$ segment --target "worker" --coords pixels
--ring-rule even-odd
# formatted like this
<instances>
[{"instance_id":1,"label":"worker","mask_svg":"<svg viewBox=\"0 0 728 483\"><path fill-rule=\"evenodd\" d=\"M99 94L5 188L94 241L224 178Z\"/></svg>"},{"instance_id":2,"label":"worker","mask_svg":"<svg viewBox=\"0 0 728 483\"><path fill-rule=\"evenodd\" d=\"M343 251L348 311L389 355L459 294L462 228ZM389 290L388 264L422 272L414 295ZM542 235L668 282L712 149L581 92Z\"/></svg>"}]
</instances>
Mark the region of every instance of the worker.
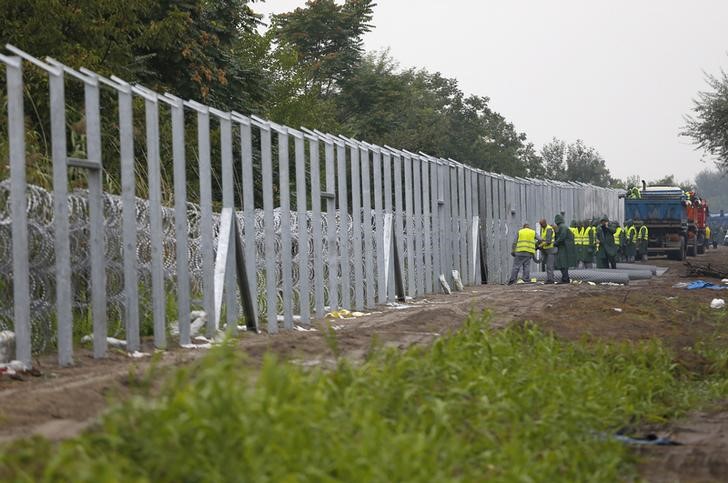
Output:
<instances>
[{"instance_id":1,"label":"worker","mask_svg":"<svg viewBox=\"0 0 728 483\"><path fill-rule=\"evenodd\" d=\"M615 221L608 224L614 229L614 243L617 249L616 259L622 261L624 260L624 247L623 249L624 242L623 229L618 221Z\"/></svg>"},{"instance_id":2,"label":"worker","mask_svg":"<svg viewBox=\"0 0 728 483\"><path fill-rule=\"evenodd\" d=\"M705 248L708 249L711 243L711 230L709 226L707 225L706 224L705 233Z\"/></svg>"},{"instance_id":3,"label":"worker","mask_svg":"<svg viewBox=\"0 0 728 483\"><path fill-rule=\"evenodd\" d=\"M582 248L581 241L581 228L579 222L576 220L572 220L569 226L569 231L572 233L574 240L576 255L574 264L569 268L579 268L579 263L581 260L582 256L581 252Z\"/></svg>"},{"instance_id":4,"label":"worker","mask_svg":"<svg viewBox=\"0 0 728 483\"><path fill-rule=\"evenodd\" d=\"M569 268L575 265L576 259L576 253L573 233L565 226L563 214L557 214L554 221L557 226L555 233L555 239L554 244L557 250L555 262L555 268L561 271L561 283L570 283Z\"/></svg>"},{"instance_id":5,"label":"worker","mask_svg":"<svg viewBox=\"0 0 728 483\"><path fill-rule=\"evenodd\" d=\"M637 225L639 228L637 234L638 259L642 261L648 261L648 253L649 231L648 227L641 220L637 220Z\"/></svg>"},{"instance_id":6,"label":"worker","mask_svg":"<svg viewBox=\"0 0 728 483\"><path fill-rule=\"evenodd\" d=\"M717 229L711 231L712 236L711 240L713 248L717 249L719 242L719 236L721 232L721 230Z\"/></svg>"},{"instance_id":7,"label":"worker","mask_svg":"<svg viewBox=\"0 0 728 483\"><path fill-rule=\"evenodd\" d=\"M586 220L584 223L586 227L585 230L585 249L584 268L589 269L593 267L597 249L596 226L599 222L595 217L591 220Z\"/></svg>"},{"instance_id":8,"label":"worker","mask_svg":"<svg viewBox=\"0 0 728 483\"><path fill-rule=\"evenodd\" d=\"M530 264L532 259L536 252L536 233L527 223L518 231L512 247L512 254L514 261L512 270L508 285L515 284L520 270L523 270L523 280L527 282L530 281Z\"/></svg>"},{"instance_id":9,"label":"worker","mask_svg":"<svg viewBox=\"0 0 728 483\"><path fill-rule=\"evenodd\" d=\"M615 228L609 222L607 215L603 215L600 220L600 225L596 230L599 246L597 252L597 268L607 268L616 269L616 265L617 247L615 241Z\"/></svg>"},{"instance_id":10,"label":"worker","mask_svg":"<svg viewBox=\"0 0 728 483\"><path fill-rule=\"evenodd\" d=\"M628 191L627 199L641 199L641 192L637 186L632 186Z\"/></svg>"},{"instance_id":11,"label":"worker","mask_svg":"<svg viewBox=\"0 0 728 483\"><path fill-rule=\"evenodd\" d=\"M556 250L554 246L555 231L547 222L544 218L539 221L540 228L539 247L542 254L542 265L545 270L547 278L546 283L555 283L554 273L554 269Z\"/></svg>"},{"instance_id":12,"label":"worker","mask_svg":"<svg viewBox=\"0 0 728 483\"><path fill-rule=\"evenodd\" d=\"M636 242L637 230L634 224L632 219L628 219L625 223L625 252L626 260L629 264L635 261L636 253Z\"/></svg>"}]
</instances>

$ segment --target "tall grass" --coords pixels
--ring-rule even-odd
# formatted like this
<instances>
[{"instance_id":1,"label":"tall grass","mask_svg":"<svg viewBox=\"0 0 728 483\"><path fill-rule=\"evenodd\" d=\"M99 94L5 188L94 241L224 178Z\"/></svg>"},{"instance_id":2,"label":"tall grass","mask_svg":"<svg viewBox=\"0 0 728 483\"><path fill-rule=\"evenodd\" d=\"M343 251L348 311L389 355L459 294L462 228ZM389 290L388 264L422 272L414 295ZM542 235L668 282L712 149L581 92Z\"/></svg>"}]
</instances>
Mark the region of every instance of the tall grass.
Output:
<instances>
[{"instance_id":1,"label":"tall grass","mask_svg":"<svg viewBox=\"0 0 728 483\"><path fill-rule=\"evenodd\" d=\"M39 439L13 444L0 457L0 480L51 481L433 481L609 481L633 477L630 452L608 436L627 423L662 420L726 390L726 377L697 381L673 364L671 354L657 343L613 345L562 342L528 325L500 331L490 331L485 318L471 318L459 332L436 341L431 347L404 351L376 350L366 363L354 366L342 359L335 371L306 370L268 355L259 373L247 370L245 359L232 345L213 350L199 365L178 370L159 396L132 398L108 412L98 427L87 434L56 446Z\"/></svg>"}]
</instances>

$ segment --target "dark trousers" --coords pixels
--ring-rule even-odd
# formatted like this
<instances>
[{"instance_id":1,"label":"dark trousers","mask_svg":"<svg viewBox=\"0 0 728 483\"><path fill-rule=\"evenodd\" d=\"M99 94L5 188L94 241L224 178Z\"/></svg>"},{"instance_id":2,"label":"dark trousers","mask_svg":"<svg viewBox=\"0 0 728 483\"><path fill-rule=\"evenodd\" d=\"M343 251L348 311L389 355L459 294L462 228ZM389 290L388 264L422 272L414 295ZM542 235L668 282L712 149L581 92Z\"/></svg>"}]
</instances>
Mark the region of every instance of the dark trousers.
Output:
<instances>
[{"instance_id":1,"label":"dark trousers","mask_svg":"<svg viewBox=\"0 0 728 483\"><path fill-rule=\"evenodd\" d=\"M561 281L565 283L570 283L569 270L568 268L561 268L560 271L562 276Z\"/></svg>"},{"instance_id":2,"label":"dark trousers","mask_svg":"<svg viewBox=\"0 0 728 483\"><path fill-rule=\"evenodd\" d=\"M616 269L616 257L607 255L607 259L609 266L609 268L614 269Z\"/></svg>"}]
</instances>

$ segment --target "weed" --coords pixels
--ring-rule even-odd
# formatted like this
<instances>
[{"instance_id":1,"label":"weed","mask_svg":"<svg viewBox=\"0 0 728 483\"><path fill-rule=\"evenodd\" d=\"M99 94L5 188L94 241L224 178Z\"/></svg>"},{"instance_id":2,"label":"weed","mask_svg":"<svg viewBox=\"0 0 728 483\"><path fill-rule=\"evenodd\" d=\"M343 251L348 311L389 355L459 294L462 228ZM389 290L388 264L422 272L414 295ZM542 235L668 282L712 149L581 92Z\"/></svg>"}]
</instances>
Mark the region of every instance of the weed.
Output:
<instances>
[{"instance_id":1,"label":"weed","mask_svg":"<svg viewBox=\"0 0 728 483\"><path fill-rule=\"evenodd\" d=\"M198 364L177 370L156 397L133 397L107 413L97 429L52 448L43 440L19 442L0 454L0 479L27 481L439 481L612 481L634 477L630 453L622 444L602 436L633 422L661 422L703 401L717 397L726 387L725 371L710 380L693 380L676 368L671 352L657 342L631 344L575 343L560 341L527 324L505 330L491 331L485 318L471 318L460 331L442 338L429 347L374 350L365 364L356 367L342 358L334 370L305 370L267 355L258 374L248 371L244 357L229 344L214 350Z\"/></svg>"}]
</instances>

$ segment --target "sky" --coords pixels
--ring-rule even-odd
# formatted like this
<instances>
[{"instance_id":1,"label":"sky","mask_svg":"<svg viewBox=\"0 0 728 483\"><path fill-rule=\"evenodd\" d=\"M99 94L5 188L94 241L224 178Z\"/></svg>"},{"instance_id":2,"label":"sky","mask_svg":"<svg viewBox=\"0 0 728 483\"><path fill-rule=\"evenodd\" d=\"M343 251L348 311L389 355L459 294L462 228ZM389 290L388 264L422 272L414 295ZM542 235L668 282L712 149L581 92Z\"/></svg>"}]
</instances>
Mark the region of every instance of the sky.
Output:
<instances>
[{"instance_id":1,"label":"sky","mask_svg":"<svg viewBox=\"0 0 728 483\"><path fill-rule=\"evenodd\" d=\"M571 142L580 139L602 153L613 176L624 178L634 174L648 180L671 174L685 181L712 164L679 133L699 91L707 89L705 74L719 74L721 68L728 69L728 0L612 0L608 1L562 0L378 0L373 19L374 30L363 37L367 51L389 49L402 68L419 67L457 79L463 92L490 97L490 107L503 115L538 148L555 137ZM286 12L305 5L305 0L268 0L263 4L255 4L254 9L263 14Z\"/></svg>"}]
</instances>

